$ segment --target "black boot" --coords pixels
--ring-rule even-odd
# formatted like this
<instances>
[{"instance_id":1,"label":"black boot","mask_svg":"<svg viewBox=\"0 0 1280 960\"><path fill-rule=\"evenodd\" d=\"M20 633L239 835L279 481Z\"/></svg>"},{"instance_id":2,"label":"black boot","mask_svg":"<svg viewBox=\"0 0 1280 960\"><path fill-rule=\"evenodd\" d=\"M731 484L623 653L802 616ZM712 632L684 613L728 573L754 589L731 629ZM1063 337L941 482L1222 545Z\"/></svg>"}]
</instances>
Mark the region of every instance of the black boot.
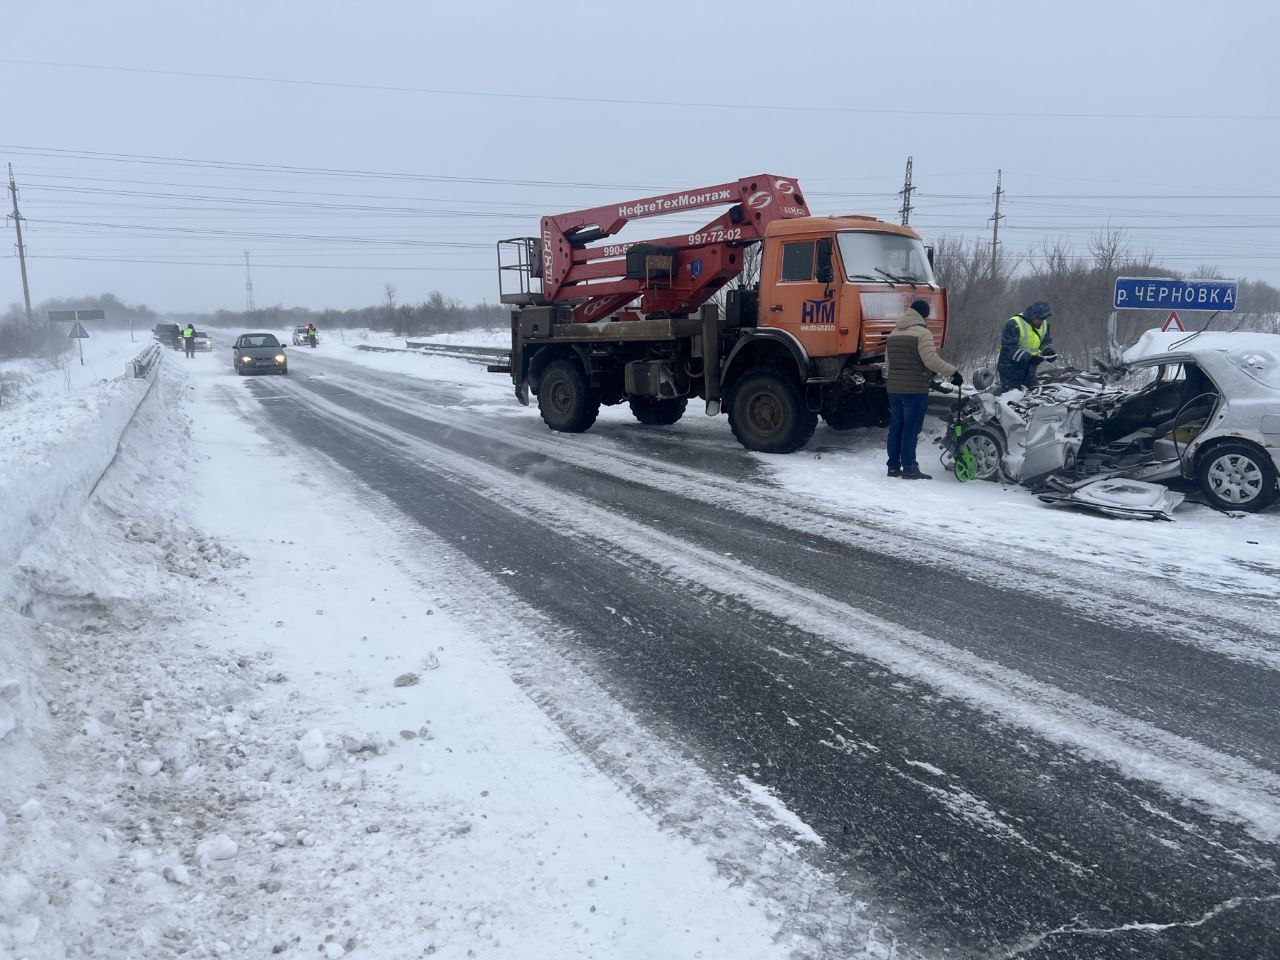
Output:
<instances>
[{"instance_id":1,"label":"black boot","mask_svg":"<svg viewBox=\"0 0 1280 960\"><path fill-rule=\"evenodd\" d=\"M902 478L908 480L931 480L932 476L922 473L917 467L911 470L902 472Z\"/></svg>"}]
</instances>

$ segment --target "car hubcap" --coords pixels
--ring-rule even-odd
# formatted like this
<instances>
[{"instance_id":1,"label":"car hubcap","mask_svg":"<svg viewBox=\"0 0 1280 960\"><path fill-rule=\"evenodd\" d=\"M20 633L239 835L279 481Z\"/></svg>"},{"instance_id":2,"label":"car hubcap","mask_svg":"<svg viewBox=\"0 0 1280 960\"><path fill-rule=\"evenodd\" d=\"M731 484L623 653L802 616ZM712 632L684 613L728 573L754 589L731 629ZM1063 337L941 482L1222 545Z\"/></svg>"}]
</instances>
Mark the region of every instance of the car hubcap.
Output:
<instances>
[{"instance_id":1,"label":"car hubcap","mask_svg":"<svg viewBox=\"0 0 1280 960\"><path fill-rule=\"evenodd\" d=\"M988 479L996 474L999 467L1000 456L998 447L994 439L984 434L976 434L965 440L964 448L972 452L976 463L975 478L980 479Z\"/></svg>"},{"instance_id":2,"label":"car hubcap","mask_svg":"<svg viewBox=\"0 0 1280 960\"><path fill-rule=\"evenodd\" d=\"M760 392L753 395L748 402L748 418L753 427L758 433L767 435L776 433L781 428L783 417L782 407L775 396L768 392Z\"/></svg>"},{"instance_id":3,"label":"car hubcap","mask_svg":"<svg viewBox=\"0 0 1280 960\"><path fill-rule=\"evenodd\" d=\"M1264 480L1263 473L1257 464L1247 456L1233 454L1217 458L1210 466L1207 476L1212 492L1224 501L1237 504L1252 502L1262 491Z\"/></svg>"}]
</instances>

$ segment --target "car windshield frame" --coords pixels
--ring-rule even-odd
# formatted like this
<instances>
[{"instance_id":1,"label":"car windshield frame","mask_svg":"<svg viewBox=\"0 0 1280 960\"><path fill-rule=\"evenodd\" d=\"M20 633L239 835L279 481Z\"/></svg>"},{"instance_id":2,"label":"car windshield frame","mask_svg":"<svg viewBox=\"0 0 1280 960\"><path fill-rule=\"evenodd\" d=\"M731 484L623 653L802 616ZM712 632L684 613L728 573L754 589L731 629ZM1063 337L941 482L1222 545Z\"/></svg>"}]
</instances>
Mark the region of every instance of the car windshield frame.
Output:
<instances>
[{"instance_id":1,"label":"car windshield frame","mask_svg":"<svg viewBox=\"0 0 1280 960\"><path fill-rule=\"evenodd\" d=\"M855 282L871 280L884 283L903 282L937 286L937 281L929 261L927 250L922 240L903 234L885 231L857 230L839 230L836 234L846 281Z\"/></svg>"},{"instance_id":2,"label":"car windshield frame","mask_svg":"<svg viewBox=\"0 0 1280 960\"><path fill-rule=\"evenodd\" d=\"M271 348L277 348L282 346L274 334L246 334L241 336L236 349ZM250 342L256 340L262 342Z\"/></svg>"}]
</instances>

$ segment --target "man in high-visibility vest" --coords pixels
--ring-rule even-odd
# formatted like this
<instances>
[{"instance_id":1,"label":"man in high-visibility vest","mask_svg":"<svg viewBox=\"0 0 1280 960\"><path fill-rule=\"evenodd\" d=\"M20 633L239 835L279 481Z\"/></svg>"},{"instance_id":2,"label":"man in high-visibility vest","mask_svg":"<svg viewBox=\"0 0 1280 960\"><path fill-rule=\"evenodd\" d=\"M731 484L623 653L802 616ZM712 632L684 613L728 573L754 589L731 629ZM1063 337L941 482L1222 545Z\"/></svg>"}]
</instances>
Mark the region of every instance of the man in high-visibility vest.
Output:
<instances>
[{"instance_id":1,"label":"man in high-visibility vest","mask_svg":"<svg viewBox=\"0 0 1280 960\"><path fill-rule=\"evenodd\" d=\"M181 337L185 351L185 356L189 358L194 357L195 347L195 337L196 333L193 324L189 323L181 330Z\"/></svg>"},{"instance_id":2,"label":"man in high-visibility vest","mask_svg":"<svg viewBox=\"0 0 1280 960\"><path fill-rule=\"evenodd\" d=\"M997 367L1000 383L1000 394L1015 389L1027 389L1035 385L1039 363L1056 361L1057 357L1047 321L1052 314L1049 303L1045 301L1036 301L1019 314L1009 319L1002 332L1000 352Z\"/></svg>"}]
</instances>

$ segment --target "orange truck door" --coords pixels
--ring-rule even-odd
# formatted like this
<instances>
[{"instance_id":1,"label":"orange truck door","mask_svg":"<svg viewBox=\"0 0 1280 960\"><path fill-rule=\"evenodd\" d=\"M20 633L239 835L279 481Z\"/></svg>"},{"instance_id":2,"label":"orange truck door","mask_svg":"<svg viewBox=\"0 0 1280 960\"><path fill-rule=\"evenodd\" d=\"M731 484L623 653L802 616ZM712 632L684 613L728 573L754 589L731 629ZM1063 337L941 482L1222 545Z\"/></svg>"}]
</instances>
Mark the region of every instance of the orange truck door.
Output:
<instances>
[{"instance_id":1,"label":"orange truck door","mask_svg":"<svg viewBox=\"0 0 1280 960\"><path fill-rule=\"evenodd\" d=\"M788 239L775 242L765 259L759 324L787 330L798 338L811 356L830 356L838 353L839 285L835 282L828 285L817 281L815 271L817 240L813 239Z\"/></svg>"}]
</instances>

